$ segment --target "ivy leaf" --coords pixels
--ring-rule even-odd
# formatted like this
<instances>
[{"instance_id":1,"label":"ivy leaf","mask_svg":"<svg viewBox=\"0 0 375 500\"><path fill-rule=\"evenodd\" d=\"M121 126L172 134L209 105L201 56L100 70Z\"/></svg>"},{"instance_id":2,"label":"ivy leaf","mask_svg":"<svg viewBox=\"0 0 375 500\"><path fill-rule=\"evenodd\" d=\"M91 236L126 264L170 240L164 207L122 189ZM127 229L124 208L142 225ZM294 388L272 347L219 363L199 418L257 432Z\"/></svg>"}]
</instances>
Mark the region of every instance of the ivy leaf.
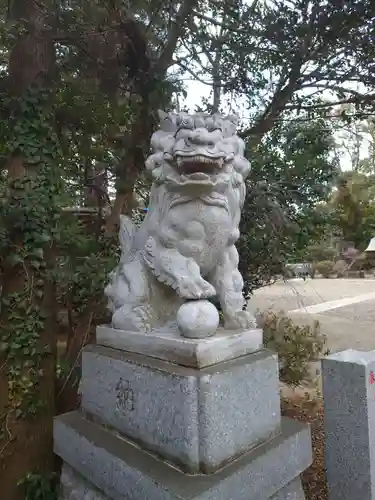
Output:
<instances>
[{"instance_id":1,"label":"ivy leaf","mask_svg":"<svg viewBox=\"0 0 375 500\"><path fill-rule=\"evenodd\" d=\"M15 266L20 264L24 262L24 260L20 254L18 253L11 253L8 257L7 259L9 263L11 266Z\"/></svg>"},{"instance_id":2,"label":"ivy leaf","mask_svg":"<svg viewBox=\"0 0 375 500\"><path fill-rule=\"evenodd\" d=\"M0 345L0 352L6 352L8 350L9 346L10 345L6 342L1 342Z\"/></svg>"},{"instance_id":3,"label":"ivy leaf","mask_svg":"<svg viewBox=\"0 0 375 500\"><path fill-rule=\"evenodd\" d=\"M51 241L51 236L46 232L40 232L42 233L38 234L38 241L41 243L47 243Z\"/></svg>"},{"instance_id":4,"label":"ivy leaf","mask_svg":"<svg viewBox=\"0 0 375 500\"><path fill-rule=\"evenodd\" d=\"M41 248L33 248L30 252L30 256L33 256L37 258L42 260L44 255L43 249Z\"/></svg>"}]
</instances>

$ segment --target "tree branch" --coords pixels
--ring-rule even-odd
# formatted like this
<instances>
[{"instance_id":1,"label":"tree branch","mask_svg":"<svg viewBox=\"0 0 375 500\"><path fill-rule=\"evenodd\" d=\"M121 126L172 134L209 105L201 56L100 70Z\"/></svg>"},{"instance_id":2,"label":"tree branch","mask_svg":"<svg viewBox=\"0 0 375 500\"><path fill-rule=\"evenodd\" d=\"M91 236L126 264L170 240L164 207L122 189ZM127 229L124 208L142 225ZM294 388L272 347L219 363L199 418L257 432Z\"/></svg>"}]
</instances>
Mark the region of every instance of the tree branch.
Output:
<instances>
[{"instance_id":1,"label":"tree branch","mask_svg":"<svg viewBox=\"0 0 375 500\"><path fill-rule=\"evenodd\" d=\"M292 67L289 73L288 82L284 87L283 81L279 83L278 87L271 101L262 115L258 119L253 126L247 129L240 134L243 139L251 136L255 136L259 139L272 128L273 124L285 108L286 105L293 95L294 92L300 88L301 82L299 81L300 77L300 72L303 61L300 53L296 58Z\"/></svg>"},{"instance_id":2,"label":"tree branch","mask_svg":"<svg viewBox=\"0 0 375 500\"><path fill-rule=\"evenodd\" d=\"M198 13L197 11L193 11L194 16L195 16L199 19L206 21L216 26L229 31L231 32L238 33L248 34L248 30L243 29L239 29L225 23L221 22L216 19L206 15Z\"/></svg>"},{"instance_id":3,"label":"tree branch","mask_svg":"<svg viewBox=\"0 0 375 500\"><path fill-rule=\"evenodd\" d=\"M375 93L371 94L365 95L357 95L353 97L332 102L327 101L326 103L322 103L304 106L302 105L289 105L285 106L285 109L292 110L298 110L296 109L302 110L323 109L328 107L339 106L345 104L369 104L375 101Z\"/></svg>"},{"instance_id":4,"label":"tree branch","mask_svg":"<svg viewBox=\"0 0 375 500\"><path fill-rule=\"evenodd\" d=\"M183 0L177 13L175 22L172 25L168 34L167 41L159 58L155 65L154 70L157 74L164 74L168 68L172 60L175 50L184 25L191 15L195 6L198 2L198 0Z\"/></svg>"},{"instance_id":5,"label":"tree branch","mask_svg":"<svg viewBox=\"0 0 375 500\"><path fill-rule=\"evenodd\" d=\"M221 22L216 19L206 15L200 13L195 10L193 10L193 15L202 20L206 21L220 28L231 32L238 33L249 34L249 30L247 29L242 29L236 28L233 26L224 22ZM258 0L254 0L252 5L249 8L249 12L252 13L254 12L257 6L258 2Z\"/></svg>"},{"instance_id":6,"label":"tree branch","mask_svg":"<svg viewBox=\"0 0 375 500\"><path fill-rule=\"evenodd\" d=\"M204 84L204 85L212 87L213 83L212 81L206 81L201 78L197 73L192 70L187 66L181 62L179 61L174 61L173 64L177 64L178 65L185 71L191 75L194 79L200 83Z\"/></svg>"}]
</instances>

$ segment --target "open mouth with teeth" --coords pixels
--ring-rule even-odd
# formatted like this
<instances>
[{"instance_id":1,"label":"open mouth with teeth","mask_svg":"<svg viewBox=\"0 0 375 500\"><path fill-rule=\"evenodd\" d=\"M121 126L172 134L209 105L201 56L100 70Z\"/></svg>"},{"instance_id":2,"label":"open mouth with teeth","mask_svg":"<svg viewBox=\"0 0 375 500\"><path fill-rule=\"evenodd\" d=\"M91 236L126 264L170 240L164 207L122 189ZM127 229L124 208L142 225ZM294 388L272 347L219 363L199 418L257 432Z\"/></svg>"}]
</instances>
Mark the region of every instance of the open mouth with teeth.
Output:
<instances>
[{"instance_id":1,"label":"open mouth with teeth","mask_svg":"<svg viewBox=\"0 0 375 500\"><path fill-rule=\"evenodd\" d=\"M222 167L225 159L221 156L215 157L206 156L202 155L183 156L181 155L176 158L179 171L182 175L196 178L200 177L204 177L216 174Z\"/></svg>"}]
</instances>

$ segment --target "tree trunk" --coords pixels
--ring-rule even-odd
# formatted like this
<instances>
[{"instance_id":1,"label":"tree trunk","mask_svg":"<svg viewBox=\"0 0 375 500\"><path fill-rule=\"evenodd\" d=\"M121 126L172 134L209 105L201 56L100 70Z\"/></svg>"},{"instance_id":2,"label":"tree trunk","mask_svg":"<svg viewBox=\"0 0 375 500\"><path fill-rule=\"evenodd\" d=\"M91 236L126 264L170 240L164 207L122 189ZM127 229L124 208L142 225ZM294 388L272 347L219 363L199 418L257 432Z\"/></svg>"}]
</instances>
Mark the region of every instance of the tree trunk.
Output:
<instances>
[{"instance_id":1,"label":"tree trunk","mask_svg":"<svg viewBox=\"0 0 375 500\"><path fill-rule=\"evenodd\" d=\"M9 350L0 355L0 457L1 497L7 500L22 500L26 497L17 483L29 473L52 471L54 460L52 448L52 418L54 414L55 332L51 323L53 306L53 285L46 277L39 286L43 293L36 296L36 281L39 276L26 257L22 262L15 263L5 259L17 250L22 253L25 249L23 229L14 227L9 223L7 254L2 256L3 266L3 273L0 341L16 341L22 328L23 317L19 318L18 331L14 330L15 320L8 302L11 298L29 291L28 299L30 306L36 306L46 320L39 330L36 347L44 349L47 345L49 352L37 366L41 376L38 380L37 397L42 406L35 416L31 415L33 408L29 405L22 415L18 415L18 408L12 395L11 381L22 376L29 376L33 368L21 363L20 374L11 375L11 371L17 361L9 357ZM54 61L54 46L46 37L46 20L53 7L53 2L37 2L33 0L12 0L10 15L11 21L23 27L17 40L12 49L9 60L9 93L15 98L11 112L16 122L22 120L22 112L19 105L26 91L33 85L48 86L48 76ZM22 152L14 150L8 158L7 167L9 185L7 206L17 206L17 201L27 199L29 189L27 184L15 186L15 182L38 172L38 165L35 163L31 166ZM47 269L53 265L53 253L50 246L44 249L44 258L43 267ZM27 314L25 316L25 336L29 327ZM15 137L22 135L22 130L12 131ZM23 359L27 359L27 354L23 352ZM31 351L30 360L34 359Z\"/></svg>"},{"instance_id":2,"label":"tree trunk","mask_svg":"<svg viewBox=\"0 0 375 500\"><path fill-rule=\"evenodd\" d=\"M140 104L136 119L125 141L126 157L123 158L121 169L119 173L116 199L106 223L105 230L106 234L113 234L118 225L120 213L130 215L134 206L134 187L140 171L144 166L144 153L148 148L151 135L156 124L152 119L153 113L161 103L162 95L154 96L151 105L150 96L164 79L168 69L171 65L178 42L183 33L184 26L188 23L199 0L183 0L180 4L174 21L170 26L164 47L158 59L153 63L147 59L146 51L137 54L139 60L144 62L139 67L133 82L135 93L140 97ZM138 47L146 48L147 44L146 34L137 30L133 31L142 43Z\"/></svg>"},{"instance_id":3,"label":"tree trunk","mask_svg":"<svg viewBox=\"0 0 375 500\"><path fill-rule=\"evenodd\" d=\"M124 214L130 216L132 215L132 210L134 207L134 185L137 177L134 177L126 183L126 190L117 190L116 197L114 202L110 213L106 220L105 227L105 234L108 236L112 235L118 230L118 226L120 218L120 214Z\"/></svg>"},{"instance_id":4,"label":"tree trunk","mask_svg":"<svg viewBox=\"0 0 375 500\"><path fill-rule=\"evenodd\" d=\"M144 152L148 147L154 125L151 118L151 114L154 110L150 107L146 98L142 104L138 115L127 137L124 138L124 143L126 154L118 168L118 174L116 194L116 198L109 216L105 225L105 233L109 235L113 234L118 227L119 219L120 214L132 215L132 211L135 207L134 192L135 184L140 171L144 166Z\"/></svg>"}]
</instances>

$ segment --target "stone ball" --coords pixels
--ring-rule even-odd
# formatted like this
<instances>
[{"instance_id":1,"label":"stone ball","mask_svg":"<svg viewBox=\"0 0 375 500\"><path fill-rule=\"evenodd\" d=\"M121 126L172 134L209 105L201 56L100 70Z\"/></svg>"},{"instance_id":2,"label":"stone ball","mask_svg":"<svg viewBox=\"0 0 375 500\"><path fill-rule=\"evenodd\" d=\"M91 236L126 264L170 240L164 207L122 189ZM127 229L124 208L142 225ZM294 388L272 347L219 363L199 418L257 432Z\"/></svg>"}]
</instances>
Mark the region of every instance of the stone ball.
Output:
<instances>
[{"instance_id":1,"label":"stone ball","mask_svg":"<svg viewBox=\"0 0 375 500\"><path fill-rule=\"evenodd\" d=\"M177 322L179 330L184 337L191 338L206 338L214 335L219 325L219 314L217 309L209 300L193 300L183 304L179 309L177 313Z\"/></svg>"}]
</instances>

